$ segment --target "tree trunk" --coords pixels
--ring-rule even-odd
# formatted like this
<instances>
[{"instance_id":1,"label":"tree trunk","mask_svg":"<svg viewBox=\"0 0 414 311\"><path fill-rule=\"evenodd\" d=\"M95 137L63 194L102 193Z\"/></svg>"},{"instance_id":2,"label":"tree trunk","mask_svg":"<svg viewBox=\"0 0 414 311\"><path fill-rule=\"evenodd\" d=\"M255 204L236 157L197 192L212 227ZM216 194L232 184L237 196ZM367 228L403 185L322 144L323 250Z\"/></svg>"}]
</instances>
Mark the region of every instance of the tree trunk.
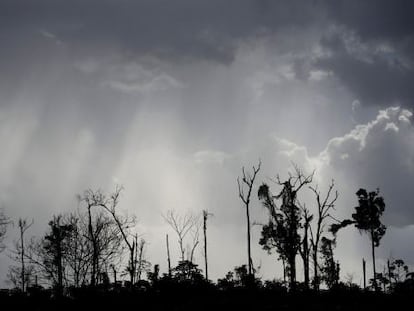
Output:
<instances>
[{"instance_id":1,"label":"tree trunk","mask_svg":"<svg viewBox=\"0 0 414 311\"><path fill-rule=\"evenodd\" d=\"M366 264L365 259L362 259L363 267L363 284L365 290L366 288Z\"/></svg>"},{"instance_id":2,"label":"tree trunk","mask_svg":"<svg viewBox=\"0 0 414 311\"><path fill-rule=\"evenodd\" d=\"M296 265L295 260L296 254L291 254L289 260L290 285L290 288L293 292L296 288Z\"/></svg>"},{"instance_id":3,"label":"tree trunk","mask_svg":"<svg viewBox=\"0 0 414 311\"><path fill-rule=\"evenodd\" d=\"M62 260L62 256L61 241L60 236L57 240L58 245L57 246L57 265L58 279L57 290L57 294L59 297L62 296L63 292L63 273Z\"/></svg>"},{"instance_id":4,"label":"tree trunk","mask_svg":"<svg viewBox=\"0 0 414 311\"><path fill-rule=\"evenodd\" d=\"M22 291L24 294L25 290L25 270L24 253L24 234L23 227L20 228L21 232L20 231L21 239L21 281Z\"/></svg>"},{"instance_id":5,"label":"tree trunk","mask_svg":"<svg viewBox=\"0 0 414 311\"><path fill-rule=\"evenodd\" d=\"M207 218L208 216L207 211L203 211L203 223L204 241L204 248L205 266L205 278L208 282L208 268L207 249Z\"/></svg>"},{"instance_id":6,"label":"tree trunk","mask_svg":"<svg viewBox=\"0 0 414 311\"><path fill-rule=\"evenodd\" d=\"M93 232L92 223L91 208L92 207L88 206L88 228L89 234L92 244L92 249L93 247L92 254L92 263L91 282L91 286L95 286L96 284L97 264L97 250L95 238Z\"/></svg>"},{"instance_id":7,"label":"tree trunk","mask_svg":"<svg viewBox=\"0 0 414 311\"><path fill-rule=\"evenodd\" d=\"M168 273L171 278L171 263L170 256L169 245L169 241L168 234L166 234L166 244L167 252L168 268Z\"/></svg>"},{"instance_id":8,"label":"tree trunk","mask_svg":"<svg viewBox=\"0 0 414 311\"><path fill-rule=\"evenodd\" d=\"M373 230L371 230L371 240L372 252L373 270L373 275L374 273L373 280L373 285L375 289L376 290L377 290L376 275L375 255L375 251L374 236Z\"/></svg>"},{"instance_id":9,"label":"tree trunk","mask_svg":"<svg viewBox=\"0 0 414 311\"><path fill-rule=\"evenodd\" d=\"M303 242L303 254L304 274L304 281L306 289L310 288L309 287L309 254L308 235L308 230L309 224L305 224L305 230Z\"/></svg>"},{"instance_id":10,"label":"tree trunk","mask_svg":"<svg viewBox=\"0 0 414 311\"><path fill-rule=\"evenodd\" d=\"M317 253L314 248L312 258L313 256L313 261L314 275L313 286L315 290L319 290L319 281L318 266L318 262Z\"/></svg>"},{"instance_id":11,"label":"tree trunk","mask_svg":"<svg viewBox=\"0 0 414 311\"><path fill-rule=\"evenodd\" d=\"M250 205L246 204L246 208L247 226L247 233L248 251L248 270L249 278L251 278L253 274L252 272L252 268L251 249L251 245L250 226L250 221L249 206Z\"/></svg>"}]
</instances>

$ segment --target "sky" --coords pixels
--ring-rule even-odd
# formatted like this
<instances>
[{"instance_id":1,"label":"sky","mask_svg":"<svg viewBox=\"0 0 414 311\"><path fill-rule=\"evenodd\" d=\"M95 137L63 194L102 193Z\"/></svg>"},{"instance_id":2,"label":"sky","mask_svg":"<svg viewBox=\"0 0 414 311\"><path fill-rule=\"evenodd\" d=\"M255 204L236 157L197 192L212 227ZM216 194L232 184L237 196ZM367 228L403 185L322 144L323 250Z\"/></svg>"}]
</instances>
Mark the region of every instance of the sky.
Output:
<instances>
[{"instance_id":1,"label":"sky","mask_svg":"<svg viewBox=\"0 0 414 311\"><path fill-rule=\"evenodd\" d=\"M257 186L266 181L276 193L280 188L270 180L278 174L284 179L295 163L309 173L316 170L314 181L323 191L334 178L339 194L336 209L337 218L350 217L357 203L355 193L361 187L370 190L379 189L387 204L383 219L388 229L378 250L377 270L381 271L387 258L400 258L414 266L414 210L411 193L414 182L414 21L411 15L414 5L411 1L367 1L173 0L36 0L0 0L0 205L12 220L24 217L35 220L29 234L42 236L52 215L75 210L79 206L75 196L89 188L111 192L118 183L124 186L120 207L139 219L138 231L148 242L147 258L166 272L165 233L174 234L161 216L169 210L201 212L204 208L214 214L209 220L209 275L215 280L246 261L245 212L238 196L236 179L243 165L248 169L262 160ZM369 239L355 229L349 227L339 234L335 256L341 263L341 277L361 285L361 258L365 257L371 270ZM252 234L253 262L261 267L259 275L266 279L282 278L281 265L275 254L269 255L259 247L260 225L268 218L254 190L251 207L254 224ZM9 261L7 250L0 254L0 284L4 287ZM315 202L309 189L304 189L300 199L314 212ZM10 247L17 231L17 227L9 227L5 243ZM172 261L178 261L178 244L172 239ZM196 262L203 266L200 248L196 254ZM300 278L302 269L298 258Z\"/></svg>"}]
</instances>

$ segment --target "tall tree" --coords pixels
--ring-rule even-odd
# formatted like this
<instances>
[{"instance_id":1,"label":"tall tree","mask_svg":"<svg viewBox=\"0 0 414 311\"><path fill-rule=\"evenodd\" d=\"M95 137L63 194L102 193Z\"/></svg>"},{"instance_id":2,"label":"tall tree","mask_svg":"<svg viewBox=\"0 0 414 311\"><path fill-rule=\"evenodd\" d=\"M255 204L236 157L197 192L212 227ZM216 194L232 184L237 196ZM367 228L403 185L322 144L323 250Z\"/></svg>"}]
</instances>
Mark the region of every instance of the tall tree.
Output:
<instances>
[{"instance_id":1,"label":"tall tree","mask_svg":"<svg viewBox=\"0 0 414 311\"><path fill-rule=\"evenodd\" d=\"M299 251L303 261L304 273L304 280L305 288L309 289L310 275L310 263L309 265L310 257L309 232L311 222L314 216L310 214L308 209L304 207L302 209L302 219L303 225L302 223L303 231L303 236L301 244Z\"/></svg>"},{"instance_id":2,"label":"tall tree","mask_svg":"<svg viewBox=\"0 0 414 311\"><path fill-rule=\"evenodd\" d=\"M313 178L314 173L307 176L295 165L295 174L289 174L289 179L282 183L277 175L276 183L283 188L277 196L273 195L270 190L268 184L262 184L259 189L258 196L262 203L269 213L269 220L268 224L262 227L262 236L259 243L263 246L264 249L270 251L275 247L282 260L286 260L289 277L289 281L291 290L295 290L296 276L296 257L302 244L301 238L299 232L301 225L301 210L298 206L297 197L298 192L307 184L311 183ZM277 200L281 200L280 206L277 205Z\"/></svg>"},{"instance_id":3,"label":"tall tree","mask_svg":"<svg viewBox=\"0 0 414 311\"><path fill-rule=\"evenodd\" d=\"M33 272L33 267L28 263L27 252L27 248L25 234L28 229L34 224L33 220L29 222L25 219L19 218L18 222L19 236L19 240L15 241L14 246L14 250L12 250L13 257L11 258L19 265L14 265L9 267L9 271L8 276L10 280L15 286L19 286L22 292L26 291L30 278Z\"/></svg>"},{"instance_id":4,"label":"tall tree","mask_svg":"<svg viewBox=\"0 0 414 311\"><path fill-rule=\"evenodd\" d=\"M334 192L335 185L333 180L332 180L325 195L322 195L320 189L319 191L318 186L314 187L310 186L309 188L311 189L315 196L317 208L316 215L316 226L310 228L311 239L310 240L312 248L313 271L314 271L313 285L315 289L319 289L320 282L319 273L319 266L318 262L319 258L319 251L321 238L322 238L326 228L328 219L334 219L332 215L332 211L335 207L335 203L338 198L338 192L335 190Z\"/></svg>"},{"instance_id":5,"label":"tall tree","mask_svg":"<svg viewBox=\"0 0 414 311\"><path fill-rule=\"evenodd\" d=\"M208 264L207 247L207 220L210 215L212 215L210 212L209 214L207 210L203 210L203 224L204 242L204 250L205 268L205 278L208 282Z\"/></svg>"},{"instance_id":6,"label":"tall tree","mask_svg":"<svg viewBox=\"0 0 414 311\"><path fill-rule=\"evenodd\" d=\"M124 242L128 249L129 253L129 258L127 268L128 273L130 277L130 282L132 285L135 283L135 279L137 270L137 262L138 242L137 237L130 231L136 224L136 219L134 216L130 217L127 215L122 215L118 212L117 208L119 203L120 196L123 189L123 186L117 186L113 193L111 193L108 197L103 194L99 197L99 201L96 202L96 205L99 205L111 215L121 235Z\"/></svg>"},{"instance_id":7,"label":"tall tree","mask_svg":"<svg viewBox=\"0 0 414 311\"><path fill-rule=\"evenodd\" d=\"M83 196L79 196L80 202L84 202L86 207L86 213L88 233L87 235L91 249L90 264L91 268L90 275L90 282L91 286L97 285L99 276L103 274L102 268L107 269L113 262L116 258L120 258L120 253L122 250L122 244L123 238L120 232L119 227L112 217L110 217L97 208L101 207L102 202L106 202L107 198L100 190L94 191L89 189L84 192Z\"/></svg>"},{"instance_id":8,"label":"tall tree","mask_svg":"<svg viewBox=\"0 0 414 311\"><path fill-rule=\"evenodd\" d=\"M352 219L344 219L341 223L332 225L331 230L335 235L339 230L353 223L360 232L364 232L368 234L371 241L371 247L373 266L373 285L375 289L377 289L376 276L375 253L375 247L380 246L380 241L386 232L386 226L381 223L381 217L385 209L385 203L383 197L379 196L379 190L368 192L364 189L360 188L356 194L358 198L358 206L355 207L355 212L352 216Z\"/></svg>"},{"instance_id":9,"label":"tall tree","mask_svg":"<svg viewBox=\"0 0 414 311\"><path fill-rule=\"evenodd\" d=\"M250 209L249 211L252 190L254 185L255 179L261 167L261 162L260 160L256 168L254 165L251 173L245 171L245 167L242 167L242 176L237 178L239 196L245 207L246 212L247 228L247 239L248 271L249 279L254 280L253 271L253 265L251 253L251 236L250 229L251 231L250 218Z\"/></svg>"}]
</instances>

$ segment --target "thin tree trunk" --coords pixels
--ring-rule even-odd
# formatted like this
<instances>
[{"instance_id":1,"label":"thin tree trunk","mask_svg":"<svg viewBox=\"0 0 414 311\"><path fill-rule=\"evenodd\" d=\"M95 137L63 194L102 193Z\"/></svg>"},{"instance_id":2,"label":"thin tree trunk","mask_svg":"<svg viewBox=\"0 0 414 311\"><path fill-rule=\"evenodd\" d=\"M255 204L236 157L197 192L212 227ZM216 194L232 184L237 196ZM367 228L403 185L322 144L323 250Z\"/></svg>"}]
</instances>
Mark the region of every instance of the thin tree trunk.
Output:
<instances>
[{"instance_id":1,"label":"thin tree trunk","mask_svg":"<svg viewBox=\"0 0 414 311\"><path fill-rule=\"evenodd\" d=\"M375 248L373 236L374 236L373 230L371 230L371 240L372 252L373 270L373 275L374 273L373 280L373 285L376 291L377 288L376 277L376 273L375 256Z\"/></svg>"},{"instance_id":2,"label":"thin tree trunk","mask_svg":"<svg viewBox=\"0 0 414 311\"><path fill-rule=\"evenodd\" d=\"M364 258L362 259L363 267L363 280L364 290L366 287L366 263Z\"/></svg>"},{"instance_id":3,"label":"thin tree trunk","mask_svg":"<svg viewBox=\"0 0 414 311\"><path fill-rule=\"evenodd\" d=\"M95 238L93 232L92 223L91 208L92 207L88 206L88 228L89 234L92 244L93 251L92 256L92 263L91 282L91 286L95 286L96 284L97 263L97 256L96 243Z\"/></svg>"},{"instance_id":4,"label":"thin tree trunk","mask_svg":"<svg viewBox=\"0 0 414 311\"><path fill-rule=\"evenodd\" d=\"M250 217L249 210L249 206L247 203L246 208L247 226L247 233L248 251L248 268L249 278L253 277L252 276L252 268L251 249L251 244L250 225Z\"/></svg>"},{"instance_id":5,"label":"thin tree trunk","mask_svg":"<svg viewBox=\"0 0 414 311\"><path fill-rule=\"evenodd\" d=\"M312 257L313 257L314 275L313 286L315 290L319 290L319 281L318 266L318 262L317 253L314 248L313 252L314 252Z\"/></svg>"},{"instance_id":6,"label":"thin tree trunk","mask_svg":"<svg viewBox=\"0 0 414 311\"><path fill-rule=\"evenodd\" d=\"M387 262L388 275L389 283L389 290L391 293L392 284L391 271L390 262L388 259Z\"/></svg>"},{"instance_id":7,"label":"thin tree trunk","mask_svg":"<svg viewBox=\"0 0 414 311\"><path fill-rule=\"evenodd\" d=\"M168 273L170 277L171 275L171 262L170 258L169 243L169 238L167 233L166 235L166 244L167 252L168 268Z\"/></svg>"},{"instance_id":8,"label":"thin tree trunk","mask_svg":"<svg viewBox=\"0 0 414 311\"><path fill-rule=\"evenodd\" d=\"M20 234L21 238L21 281L22 291L24 294L25 290L25 270L24 253L24 231L22 226L20 229L21 230Z\"/></svg>"},{"instance_id":9,"label":"thin tree trunk","mask_svg":"<svg viewBox=\"0 0 414 311\"><path fill-rule=\"evenodd\" d=\"M57 251L57 259L58 285L57 292L58 296L60 296L64 293L62 293L63 289L63 276L62 257L62 253L61 244L60 246L61 241L60 236L58 240Z\"/></svg>"},{"instance_id":10,"label":"thin tree trunk","mask_svg":"<svg viewBox=\"0 0 414 311\"><path fill-rule=\"evenodd\" d=\"M204 248L205 266L205 278L208 282L208 267L207 248L207 219L208 215L207 211L203 211L203 223L204 241Z\"/></svg>"},{"instance_id":11,"label":"thin tree trunk","mask_svg":"<svg viewBox=\"0 0 414 311\"><path fill-rule=\"evenodd\" d=\"M309 223L306 223L305 225L305 229L303 243L303 254L304 274L304 281L306 289L310 288L309 287L309 252L308 237L308 233Z\"/></svg>"}]
</instances>

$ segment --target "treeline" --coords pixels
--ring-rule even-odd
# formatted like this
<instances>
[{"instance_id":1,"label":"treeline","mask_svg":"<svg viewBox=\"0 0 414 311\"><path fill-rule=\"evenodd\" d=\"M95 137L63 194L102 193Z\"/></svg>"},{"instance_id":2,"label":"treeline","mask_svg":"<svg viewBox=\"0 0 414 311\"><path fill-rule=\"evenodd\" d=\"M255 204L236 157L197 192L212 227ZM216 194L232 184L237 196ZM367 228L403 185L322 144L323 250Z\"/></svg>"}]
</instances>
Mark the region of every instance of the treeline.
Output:
<instances>
[{"instance_id":1,"label":"treeline","mask_svg":"<svg viewBox=\"0 0 414 311\"><path fill-rule=\"evenodd\" d=\"M208 274L208 221L211 214L207 211L182 214L170 209L163 217L173 230L177 238L180 255L177 265L171 263L169 235L165 236L167 272L161 273L157 264L152 265L146 255L147 241L138 234L136 216L120 212L119 205L123 187L118 187L111 193L107 194L99 190L88 190L78 196L79 206L76 211L52 216L45 234L41 237L27 238L34 221L22 218L16 222L19 234L12 247L7 252L14 262L9 268L7 278L14 288L6 295L45 295L49 297L81 297L86 293L174 293L178 290L192 291L221 292L229 293L246 289L258 292L276 292L282 295L289 293L310 292L319 293L322 286L333 291L343 290L357 292L364 290L387 293L412 291L412 274L401 259L389 260L383 272L377 273L375 262L375 251L386 231L386 226L380 221L385 208L385 203L378 190L369 192L362 188L356 192L357 206L349 219L338 220L334 213L339 194L333 180L323 193L314 181L314 172L306 175L297 165L285 180L278 176L269 184L256 182L261 166L260 162L250 170L242 169L241 175L237 180L239 198L245 211L246 218L247 256L245 265L234 268L216 282L210 280ZM336 236L341 229L350 225L367 234L370 240L373 268L372 278L367 281L364 261L364 285L362 289L351 280L340 282L340 262L335 258ZM275 253L283 268L283 277L279 280L261 280L251 255L251 202L255 197L259 200L268 213L268 222L262 225L260 244L266 251ZM4 213L0 213L0 243L4 238L7 226L12 222ZM203 246L204 264L202 269L195 261L195 251ZM297 257L303 262L303 282L297 282ZM300 195L308 190L314 198L313 202L300 202Z\"/></svg>"}]
</instances>

